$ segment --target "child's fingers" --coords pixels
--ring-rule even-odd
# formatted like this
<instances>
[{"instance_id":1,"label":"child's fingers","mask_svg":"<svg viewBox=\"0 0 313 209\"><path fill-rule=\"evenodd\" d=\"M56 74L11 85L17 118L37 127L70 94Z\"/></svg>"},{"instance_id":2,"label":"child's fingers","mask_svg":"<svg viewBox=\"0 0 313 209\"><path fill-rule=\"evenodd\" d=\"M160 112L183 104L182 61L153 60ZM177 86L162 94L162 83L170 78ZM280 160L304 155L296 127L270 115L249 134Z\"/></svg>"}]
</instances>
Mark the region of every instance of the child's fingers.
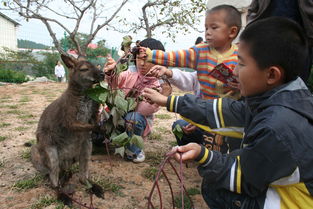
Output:
<instances>
[{"instance_id":1,"label":"child's fingers","mask_svg":"<svg viewBox=\"0 0 313 209\"><path fill-rule=\"evenodd\" d=\"M158 77L159 67L160 66L156 65L152 67L147 74L147 75L151 76Z\"/></svg>"}]
</instances>

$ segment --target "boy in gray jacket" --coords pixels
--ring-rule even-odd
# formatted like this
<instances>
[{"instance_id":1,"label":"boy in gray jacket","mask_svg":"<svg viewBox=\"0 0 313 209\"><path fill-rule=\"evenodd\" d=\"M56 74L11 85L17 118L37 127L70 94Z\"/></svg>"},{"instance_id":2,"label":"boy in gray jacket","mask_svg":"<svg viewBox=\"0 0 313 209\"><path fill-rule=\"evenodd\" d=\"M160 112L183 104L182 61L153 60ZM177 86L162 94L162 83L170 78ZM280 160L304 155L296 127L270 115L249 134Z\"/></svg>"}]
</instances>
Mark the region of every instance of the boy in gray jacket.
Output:
<instances>
[{"instance_id":1,"label":"boy in gray jacket","mask_svg":"<svg viewBox=\"0 0 313 209\"><path fill-rule=\"evenodd\" d=\"M173 150L182 153L182 161L195 160L199 163L198 171L203 178L202 187L202 194L206 202L211 209L235 208L248 209L261 209L296 208L307 209L312 208L313 202L313 144L313 96L299 76L306 67L307 47L308 43L300 26L294 22L284 18L273 17L251 23L241 35L238 54L239 60L238 68L234 71L238 80L241 95L245 97L245 101L237 101L227 98L221 98L213 100L202 100L191 95L165 97L150 89L146 89L144 96L161 105L166 106L168 110L178 113L192 123L201 126L205 129L224 135L243 134L242 148L230 154L224 154L214 151L210 151L201 145L193 143L183 146L173 148ZM179 159L178 152L174 158Z\"/></svg>"}]
</instances>

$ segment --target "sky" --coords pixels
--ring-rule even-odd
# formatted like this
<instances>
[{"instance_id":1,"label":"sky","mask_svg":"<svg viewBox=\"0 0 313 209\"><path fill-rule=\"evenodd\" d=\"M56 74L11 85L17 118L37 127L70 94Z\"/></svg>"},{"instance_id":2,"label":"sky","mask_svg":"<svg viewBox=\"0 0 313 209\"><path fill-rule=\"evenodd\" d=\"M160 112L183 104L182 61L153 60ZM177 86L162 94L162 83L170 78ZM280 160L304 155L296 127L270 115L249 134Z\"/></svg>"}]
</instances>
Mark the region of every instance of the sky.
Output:
<instances>
[{"instance_id":1,"label":"sky","mask_svg":"<svg viewBox=\"0 0 313 209\"><path fill-rule=\"evenodd\" d=\"M10 11L4 10L0 10L3 13L9 17L15 20L21 24L18 28L17 33L17 38L20 39L28 40L47 45L53 45L52 40L45 26L41 21L37 20L32 20L26 21L15 13ZM194 45L194 43L197 37L200 36L204 37L204 33L200 33L196 31L190 31L190 33L186 35L182 35L176 34L175 42L160 33L156 33L153 38L159 39L165 46L166 50L171 50L186 49ZM119 48L122 41L122 37L128 34L124 34L111 30L107 30L104 28L96 35L95 41L105 38L107 47L115 47ZM121 12L117 15L127 14L123 12L128 10L132 12L136 12L141 9L140 3L136 0L130 0L131 4L129 4L123 9L125 10ZM64 30L60 28L54 26L53 29L56 34L58 39L64 37ZM143 40L145 38L145 34L146 33L142 32L137 34L129 34L133 37L133 41L139 40ZM80 32L89 33L89 28L83 28L89 24L86 22L82 26ZM199 23L201 30L204 26L204 16ZM126 17L129 18L135 18L133 17ZM60 5L56 5L57 8Z\"/></svg>"},{"instance_id":2,"label":"sky","mask_svg":"<svg viewBox=\"0 0 313 209\"><path fill-rule=\"evenodd\" d=\"M52 46L53 45L52 40L45 26L41 21L37 20L32 20L26 21L18 15L10 11L0 10L3 13L21 24L18 28L18 32L17 33L18 39L22 39L29 40L39 43ZM164 44L167 51L171 50L186 49L194 45L196 38L200 36L204 38L204 32L200 33L196 31L191 31L186 35L177 33L176 36L175 42L171 39L166 37L159 32L154 35L154 38L158 39ZM122 37L126 35L130 35L133 37L133 41L139 40L143 40L145 37L145 33L143 32L136 34L124 34L111 30L106 30L104 27L97 35L94 41L95 42L98 40L105 39L108 48L115 47L119 48L122 41ZM123 9L118 15L123 16L123 15L128 19L133 20L137 16L131 14L141 12L142 0L129 0L129 2L125 5ZM207 3L208 9L219 4L231 4L236 7L241 7L250 5L251 0L208 0ZM54 0L54 5L55 9L61 12L66 12L66 8L62 8L62 0ZM87 33L89 32L90 21L87 20L81 24L80 32ZM64 30L58 27L53 26L54 31L56 34L58 39L64 37ZM121 1L112 1L116 3L111 3L107 11L104 12L108 13L112 10L113 11ZM200 20L198 28L202 31L204 28L204 13ZM116 24L115 27L122 27L124 26ZM66 23L63 24L70 24L70 22Z\"/></svg>"}]
</instances>

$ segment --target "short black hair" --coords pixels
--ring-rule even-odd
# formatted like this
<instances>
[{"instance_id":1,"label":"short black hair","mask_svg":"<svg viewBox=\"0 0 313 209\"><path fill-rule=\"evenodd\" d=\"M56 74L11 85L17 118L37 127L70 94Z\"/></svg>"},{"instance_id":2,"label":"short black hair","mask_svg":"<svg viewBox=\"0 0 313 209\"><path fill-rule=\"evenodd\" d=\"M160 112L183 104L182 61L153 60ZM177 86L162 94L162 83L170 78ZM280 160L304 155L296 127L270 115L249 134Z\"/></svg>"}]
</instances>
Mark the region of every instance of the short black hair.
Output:
<instances>
[{"instance_id":1,"label":"short black hair","mask_svg":"<svg viewBox=\"0 0 313 209\"><path fill-rule=\"evenodd\" d=\"M140 46L148 48L152 50L160 50L165 51L165 49L162 43L159 41L155 39L151 38L146 38L148 39L145 39L140 42Z\"/></svg>"},{"instance_id":2,"label":"short black hair","mask_svg":"<svg viewBox=\"0 0 313 209\"><path fill-rule=\"evenodd\" d=\"M225 11L226 15L225 23L230 27L234 26L238 27L238 32L239 32L242 26L241 15L240 11L236 8L234 6L223 4L224 5L219 5L207 10L206 15L207 15L212 12L221 11Z\"/></svg>"},{"instance_id":3,"label":"short black hair","mask_svg":"<svg viewBox=\"0 0 313 209\"><path fill-rule=\"evenodd\" d=\"M308 42L304 32L300 26L295 22L289 19L281 17L271 17L261 20L259 20L248 25L240 36L240 41L242 41L248 45L250 54L255 60L260 69L264 69L273 66L281 67L284 71L285 77L284 81L285 83L295 79L303 74L307 69L307 59L309 55L308 50Z\"/></svg>"},{"instance_id":4,"label":"short black hair","mask_svg":"<svg viewBox=\"0 0 313 209\"><path fill-rule=\"evenodd\" d=\"M197 37L196 42L195 40L195 45L199 44L199 43L203 42L203 38L201 37Z\"/></svg>"}]
</instances>

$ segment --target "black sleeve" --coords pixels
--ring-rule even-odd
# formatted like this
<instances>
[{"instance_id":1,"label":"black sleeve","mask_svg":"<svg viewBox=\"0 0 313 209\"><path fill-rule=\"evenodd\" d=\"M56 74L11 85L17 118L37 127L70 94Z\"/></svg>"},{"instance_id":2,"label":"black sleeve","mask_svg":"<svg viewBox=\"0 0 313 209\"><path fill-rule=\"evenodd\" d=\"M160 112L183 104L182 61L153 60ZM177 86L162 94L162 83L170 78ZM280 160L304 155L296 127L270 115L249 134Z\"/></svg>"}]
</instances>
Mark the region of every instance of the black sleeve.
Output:
<instances>
[{"instance_id":1,"label":"black sleeve","mask_svg":"<svg viewBox=\"0 0 313 209\"><path fill-rule=\"evenodd\" d=\"M227 98L222 98L211 100L203 100L193 95L187 95L183 96L172 96L168 97L167 104L167 109L172 112L176 112L180 114L185 120L199 127L204 130L226 136L234 137L238 138L242 138L245 115L245 106L243 102L234 100Z\"/></svg>"},{"instance_id":2,"label":"black sleeve","mask_svg":"<svg viewBox=\"0 0 313 209\"><path fill-rule=\"evenodd\" d=\"M201 160L201 164L198 168L199 174L204 178L206 178L207 183L213 183L219 187L238 193L242 193L247 194L252 197L255 197L264 193L270 184L281 178L289 176L295 171L297 166L290 153L289 147L285 145L284 140L279 138L279 134L276 133L268 127L260 128L256 127L255 130L246 136L247 140L252 140L254 141L234 154L224 154L214 151L208 151L207 158L203 155Z\"/></svg>"}]
</instances>

